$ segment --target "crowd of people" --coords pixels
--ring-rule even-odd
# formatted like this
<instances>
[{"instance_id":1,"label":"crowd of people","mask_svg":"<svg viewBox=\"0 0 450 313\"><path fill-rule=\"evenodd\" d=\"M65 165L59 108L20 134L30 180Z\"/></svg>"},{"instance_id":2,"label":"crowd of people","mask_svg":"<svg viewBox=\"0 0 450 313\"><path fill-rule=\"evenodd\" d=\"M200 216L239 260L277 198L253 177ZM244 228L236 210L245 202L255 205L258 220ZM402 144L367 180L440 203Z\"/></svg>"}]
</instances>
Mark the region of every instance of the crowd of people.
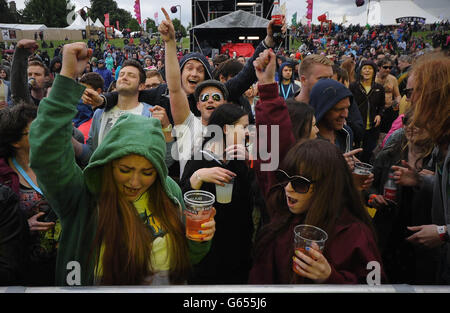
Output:
<instances>
[{"instance_id":1,"label":"crowd of people","mask_svg":"<svg viewBox=\"0 0 450 313\"><path fill-rule=\"evenodd\" d=\"M370 261L380 264L379 281L383 284L450 285L450 149L450 73L449 38L435 37L431 46L412 37L415 26L383 27L335 26L330 34L312 33L296 51L286 52L276 46L270 21L265 39L258 44L252 57L223 55L209 56L179 49L173 24L164 8L165 19L159 25L160 44L128 42L124 48L81 42L59 46L53 59L39 52L37 40L20 39L10 60L4 59L0 71L0 285L46 286L93 285L342 284L366 284ZM192 190L204 190L216 195L216 186L233 183L231 202L223 203L215 199L212 216L195 237L186 234L186 205L183 195ZM300 224L316 225L329 235L323 250L314 244L305 251L294 250L294 227ZM372 172L360 183L353 173L357 162L372 166ZM448 34L448 23L431 26L438 35ZM79 265L78 279L68 279L74 262Z\"/></svg>"}]
</instances>

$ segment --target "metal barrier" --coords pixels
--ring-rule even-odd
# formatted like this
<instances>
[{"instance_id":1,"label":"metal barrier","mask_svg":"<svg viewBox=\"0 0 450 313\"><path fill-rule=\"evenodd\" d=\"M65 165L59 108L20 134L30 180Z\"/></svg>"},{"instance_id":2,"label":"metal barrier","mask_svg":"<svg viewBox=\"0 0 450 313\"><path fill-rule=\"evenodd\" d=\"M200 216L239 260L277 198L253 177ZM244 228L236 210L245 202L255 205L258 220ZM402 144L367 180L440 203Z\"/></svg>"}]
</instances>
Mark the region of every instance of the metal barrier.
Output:
<instances>
[{"instance_id":1,"label":"metal barrier","mask_svg":"<svg viewBox=\"0 0 450 313\"><path fill-rule=\"evenodd\" d=\"M380 285L376 286L362 285L261 285L212 285L198 286L194 285L184 286L110 286L70 287L26 287L20 286L0 287L0 293L166 293L213 294L225 294L229 293L236 294L280 294L303 293L450 293L450 286L435 286L405 285Z\"/></svg>"}]
</instances>

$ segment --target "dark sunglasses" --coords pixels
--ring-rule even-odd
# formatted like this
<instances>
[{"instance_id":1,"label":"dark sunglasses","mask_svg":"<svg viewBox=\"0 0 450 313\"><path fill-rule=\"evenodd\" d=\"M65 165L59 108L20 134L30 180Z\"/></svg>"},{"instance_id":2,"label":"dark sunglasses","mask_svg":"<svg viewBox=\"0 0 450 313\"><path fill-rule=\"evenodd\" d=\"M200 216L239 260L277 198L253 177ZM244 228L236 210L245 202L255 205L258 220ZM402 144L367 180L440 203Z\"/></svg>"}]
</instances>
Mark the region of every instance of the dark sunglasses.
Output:
<instances>
[{"instance_id":1,"label":"dark sunglasses","mask_svg":"<svg viewBox=\"0 0 450 313\"><path fill-rule=\"evenodd\" d=\"M222 100L222 95L219 93L213 93L211 94L205 93L201 95L200 94L200 99L203 103L204 102L208 101L209 97L211 96L214 101L218 101Z\"/></svg>"},{"instance_id":2,"label":"dark sunglasses","mask_svg":"<svg viewBox=\"0 0 450 313\"><path fill-rule=\"evenodd\" d=\"M385 69L391 69L394 67L392 66L382 66L384 70Z\"/></svg>"},{"instance_id":3,"label":"dark sunglasses","mask_svg":"<svg viewBox=\"0 0 450 313\"><path fill-rule=\"evenodd\" d=\"M293 176L288 175L285 171L279 169L275 171L275 174L276 178L279 183L279 185L285 186L289 183L291 183L291 185L295 192L300 193L307 193L309 190L310 186L314 181L308 179L302 176L295 175Z\"/></svg>"},{"instance_id":4,"label":"dark sunglasses","mask_svg":"<svg viewBox=\"0 0 450 313\"><path fill-rule=\"evenodd\" d=\"M411 96L414 90L414 88L408 88L404 90L405 94L408 99L412 97Z\"/></svg>"}]
</instances>

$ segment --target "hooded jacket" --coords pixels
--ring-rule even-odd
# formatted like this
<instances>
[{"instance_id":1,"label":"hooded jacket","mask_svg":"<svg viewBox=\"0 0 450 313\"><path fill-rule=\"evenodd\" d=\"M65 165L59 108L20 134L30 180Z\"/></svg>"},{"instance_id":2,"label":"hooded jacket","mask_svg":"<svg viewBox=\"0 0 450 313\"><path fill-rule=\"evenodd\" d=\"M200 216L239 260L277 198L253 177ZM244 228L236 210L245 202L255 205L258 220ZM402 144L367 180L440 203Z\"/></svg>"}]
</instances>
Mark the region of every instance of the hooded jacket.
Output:
<instances>
[{"instance_id":1,"label":"hooded jacket","mask_svg":"<svg viewBox=\"0 0 450 313\"><path fill-rule=\"evenodd\" d=\"M310 105L314 108L316 121L318 125L328 111L332 109L337 103L346 98L349 98L351 104L353 100L353 96L350 90L340 83L332 79L320 79L314 86L311 91L310 98ZM335 144L341 149L343 153L350 151L352 147L353 139L353 131L346 125L340 130L336 131L336 140Z\"/></svg>"},{"instance_id":2,"label":"hooded jacket","mask_svg":"<svg viewBox=\"0 0 450 313\"><path fill-rule=\"evenodd\" d=\"M364 123L364 129L366 129L367 119L368 117L370 121L370 128L374 127L375 123L374 120L377 115L379 115L382 117L384 109L385 101L385 91L383 86L375 82L375 79L377 71L377 67L373 61L366 60L361 62L358 73L356 81L350 84L349 88L353 95L356 103L361 113ZM361 71L362 67L366 65L372 66L374 72L373 75L371 90L367 93L361 82L362 78Z\"/></svg>"},{"instance_id":3,"label":"hooded jacket","mask_svg":"<svg viewBox=\"0 0 450 313\"><path fill-rule=\"evenodd\" d=\"M159 120L130 114L122 115L92 156L90 162L83 172L75 163L73 147L70 140L72 120L76 113L76 105L85 88L71 79L57 75L50 96L42 101L38 116L33 122L30 128L30 165L36 174L38 183L49 202L61 221L62 231L59 244L56 272L56 285L91 285L94 281L94 259L91 250L97 227L97 200L101 184L101 169L106 163L130 154L142 155L151 162L157 171L164 190L170 199L180 207L180 212L185 209L180 188L167 174L167 169L164 163L166 145ZM191 260L195 265L208 251L211 243L200 243L188 241Z\"/></svg>"}]
</instances>

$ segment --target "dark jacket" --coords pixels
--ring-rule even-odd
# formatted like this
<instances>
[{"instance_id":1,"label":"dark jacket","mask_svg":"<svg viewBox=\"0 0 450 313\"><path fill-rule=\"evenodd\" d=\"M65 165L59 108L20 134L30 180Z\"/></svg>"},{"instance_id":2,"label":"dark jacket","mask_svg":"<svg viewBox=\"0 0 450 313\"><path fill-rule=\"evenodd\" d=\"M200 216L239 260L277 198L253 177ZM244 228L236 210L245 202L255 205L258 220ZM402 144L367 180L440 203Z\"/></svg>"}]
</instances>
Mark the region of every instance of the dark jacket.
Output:
<instances>
[{"instance_id":1,"label":"dark jacket","mask_svg":"<svg viewBox=\"0 0 450 313\"><path fill-rule=\"evenodd\" d=\"M191 190L190 179L194 172L202 168L222 167L233 172L238 175L234 179L232 198L231 203L223 204L217 202L213 203L216 210L215 220L216 224L216 231L213 238L210 250L203 260L194 266L193 274L189 282L191 284L244 284L248 281L248 274L250 266L251 239L253 231L252 213L253 209L250 191L250 181L248 175L248 169L245 161L239 160L233 160L224 165L219 165L219 161L213 160L207 160L208 156L204 156L204 160L189 160L185 167L181 181L181 185L183 193ZM201 189L216 195L216 188L214 183L209 183L203 182Z\"/></svg>"},{"instance_id":2,"label":"dark jacket","mask_svg":"<svg viewBox=\"0 0 450 313\"><path fill-rule=\"evenodd\" d=\"M19 197L12 189L7 186L0 184L0 286L12 286L23 285L26 277L24 277L28 263L28 252L29 228L26 218L20 209Z\"/></svg>"},{"instance_id":3,"label":"dark jacket","mask_svg":"<svg viewBox=\"0 0 450 313\"><path fill-rule=\"evenodd\" d=\"M391 204L387 206L378 206L373 221L382 255L386 273L391 283L421 284L434 284L437 267L437 250L425 248L418 245L413 245L404 239L412 234L405 227L432 224L431 217L431 209L432 195L429 191L406 186L397 185L396 199L397 205ZM394 133L390 142L376 157L373 168L374 180L369 190L370 194L383 195L385 183L393 165L398 165L401 160L408 160L408 149L402 150L407 143L403 130ZM429 156L423 160L424 169L434 170Z\"/></svg>"},{"instance_id":4,"label":"dark jacket","mask_svg":"<svg viewBox=\"0 0 450 313\"><path fill-rule=\"evenodd\" d=\"M336 223L333 235L326 243L324 251L324 255L331 266L331 274L328 279L324 284L367 284L366 280L367 276L371 270L367 269L368 262L375 261L382 263L381 258L373 234L369 228L350 214L345 208ZM292 269L292 261L294 242L293 230L295 226L302 223L302 216L298 215L293 217L290 224L273 239L255 259L250 274L249 284L288 284L292 283L293 270ZM385 282L386 278L381 265L381 282Z\"/></svg>"},{"instance_id":5,"label":"dark jacket","mask_svg":"<svg viewBox=\"0 0 450 313\"><path fill-rule=\"evenodd\" d=\"M294 67L292 63L290 62L285 62L280 65L279 71L278 69L279 85L279 95L283 97L284 97L285 100L292 97L296 92L300 90L300 86L297 85L294 80ZM292 71L292 74L289 85L284 85L283 83L283 79L282 72L284 67L285 67L287 66L291 67Z\"/></svg>"},{"instance_id":6,"label":"dark jacket","mask_svg":"<svg viewBox=\"0 0 450 313\"><path fill-rule=\"evenodd\" d=\"M385 104L385 91L383 86L375 82L375 80L377 69L376 65L372 62L368 61L363 61L359 68L361 68L365 65L369 65L373 67L374 71L371 89L368 94L365 89L361 83L361 75L359 71L358 75L357 80L350 84L349 88L352 93L357 106L358 106L360 112L363 120L364 129L366 129L367 119L368 112L369 112L370 128L373 128L375 124L374 122L375 116L380 115L382 118Z\"/></svg>"}]
</instances>

